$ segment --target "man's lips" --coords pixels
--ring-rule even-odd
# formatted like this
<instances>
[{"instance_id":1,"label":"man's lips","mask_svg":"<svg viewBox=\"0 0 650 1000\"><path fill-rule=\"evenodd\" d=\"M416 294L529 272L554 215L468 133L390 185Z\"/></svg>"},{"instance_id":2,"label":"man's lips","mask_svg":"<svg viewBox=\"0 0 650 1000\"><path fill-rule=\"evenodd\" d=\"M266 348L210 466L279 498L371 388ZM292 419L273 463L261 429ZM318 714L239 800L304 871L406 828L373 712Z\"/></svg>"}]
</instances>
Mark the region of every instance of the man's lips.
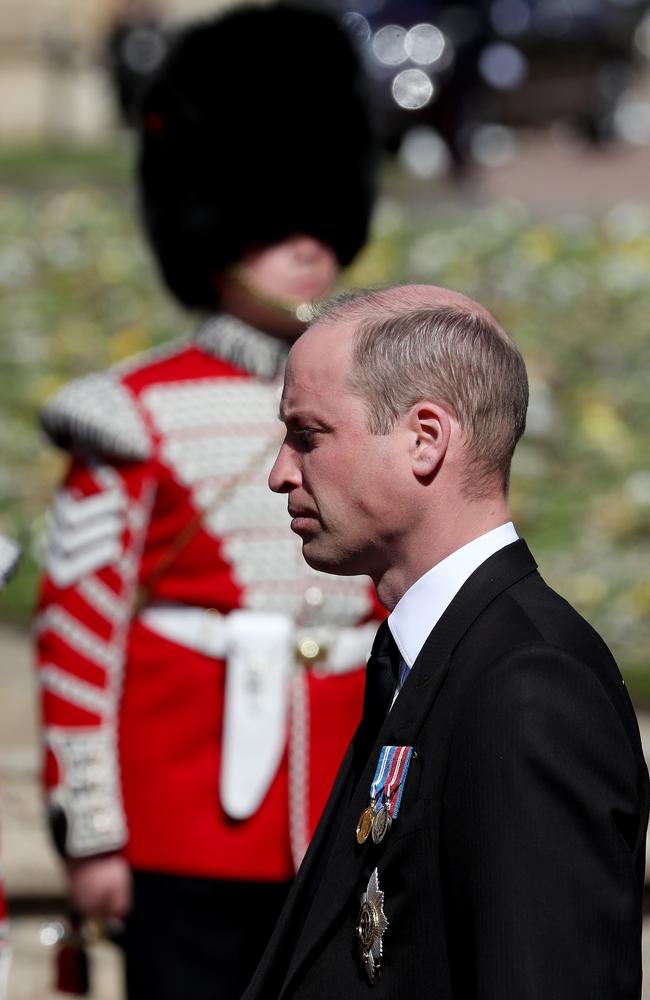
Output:
<instances>
[{"instance_id":1,"label":"man's lips","mask_svg":"<svg viewBox=\"0 0 650 1000\"><path fill-rule=\"evenodd\" d=\"M316 513L310 510L301 508L289 507L288 512L292 519L290 527L294 532L299 533L303 530L313 527L313 522L318 520Z\"/></svg>"},{"instance_id":2,"label":"man's lips","mask_svg":"<svg viewBox=\"0 0 650 1000\"><path fill-rule=\"evenodd\" d=\"M288 508L288 513L292 518L297 517L316 517L316 513L310 509L304 508L295 507L290 505Z\"/></svg>"}]
</instances>

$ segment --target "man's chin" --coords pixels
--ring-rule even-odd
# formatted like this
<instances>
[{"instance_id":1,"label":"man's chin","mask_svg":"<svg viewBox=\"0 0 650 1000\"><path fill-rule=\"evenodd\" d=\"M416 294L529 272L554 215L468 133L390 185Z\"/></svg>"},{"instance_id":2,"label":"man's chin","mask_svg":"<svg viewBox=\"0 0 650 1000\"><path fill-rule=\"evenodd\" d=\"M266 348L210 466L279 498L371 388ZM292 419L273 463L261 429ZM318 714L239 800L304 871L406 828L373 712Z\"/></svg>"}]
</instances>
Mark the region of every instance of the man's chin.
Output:
<instances>
[{"instance_id":1,"label":"man's chin","mask_svg":"<svg viewBox=\"0 0 650 1000\"><path fill-rule=\"evenodd\" d=\"M318 540L305 538L302 545L302 554L306 562L311 568L320 572L342 576L351 575L358 575L358 570L350 566L340 554L324 551L323 547L318 545Z\"/></svg>"}]
</instances>

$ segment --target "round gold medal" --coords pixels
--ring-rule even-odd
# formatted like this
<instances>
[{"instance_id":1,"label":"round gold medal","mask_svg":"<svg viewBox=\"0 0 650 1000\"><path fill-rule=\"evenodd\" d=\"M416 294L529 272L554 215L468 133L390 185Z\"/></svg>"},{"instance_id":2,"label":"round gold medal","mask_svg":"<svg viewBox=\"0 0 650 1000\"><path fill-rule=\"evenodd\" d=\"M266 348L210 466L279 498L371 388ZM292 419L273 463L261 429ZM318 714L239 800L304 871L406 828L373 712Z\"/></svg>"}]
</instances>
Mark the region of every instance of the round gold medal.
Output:
<instances>
[{"instance_id":1,"label":"round gold medal","mask_svg":"<svg viewBox=\"0 0 650 1000\"><path fill-rule=\"evenodd\" d=\"M373 805L369 805L362 813L359 819L356 830L356 836L357 842L361 845L365 844L369 837L373 826L374 810Z\"/></svg>"}]
</instances>

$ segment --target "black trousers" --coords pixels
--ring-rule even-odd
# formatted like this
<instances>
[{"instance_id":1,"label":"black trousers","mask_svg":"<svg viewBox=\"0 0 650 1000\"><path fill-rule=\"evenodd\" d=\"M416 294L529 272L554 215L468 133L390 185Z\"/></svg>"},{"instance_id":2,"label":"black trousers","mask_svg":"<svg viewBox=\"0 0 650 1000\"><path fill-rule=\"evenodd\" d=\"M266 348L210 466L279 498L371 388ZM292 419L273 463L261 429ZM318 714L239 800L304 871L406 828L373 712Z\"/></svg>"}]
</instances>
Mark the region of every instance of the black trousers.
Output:
<instances>
[{"instance_id":1,"label":"black trousers","mask_svg":"<svg viewBox=\"0 0 650 1000\"><path fill-rule=\"evenodd\" d=\"M289 889L290 884L231 882L147 872L134 871L134 907L127 921L125 937L127 1000L239 1000L253 974L272 931Z\"/></svg>"}]
</instances>

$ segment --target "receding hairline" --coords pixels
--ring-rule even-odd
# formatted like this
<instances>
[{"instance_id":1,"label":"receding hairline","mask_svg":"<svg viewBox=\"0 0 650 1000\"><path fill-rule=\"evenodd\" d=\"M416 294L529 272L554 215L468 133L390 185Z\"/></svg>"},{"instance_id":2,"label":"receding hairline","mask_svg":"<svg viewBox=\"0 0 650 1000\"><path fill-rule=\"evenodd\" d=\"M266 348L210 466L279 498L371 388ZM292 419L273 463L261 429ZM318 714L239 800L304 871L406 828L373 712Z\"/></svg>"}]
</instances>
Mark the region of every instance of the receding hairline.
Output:
<instances>
[{"instance_id":1,"label":"receding hairline","mask_svg":"<svg viewBox=\"0 0 650 1000\"><path fill-rule=\"evenodd\" d=\"M489 324L495 332L507 340L512 340L498 321L488 309L464 293L441 286L429 285L402 285L389 288L365 289L354 291L345 291L330 298L316 310L311 326L313 327L338 321L351 321L357 327L373 321L377 322L426 310L452 309L462 315L481 319Z\"/></svg>"},{"instance_id":2,"label":"receding hairline","mask_svg":"<svg viewBox=\"0 0 650 1000\"><path fill-rule=\"evenodd\" d=\"M462 293L441 287L404 285L394 289L345 294L330 300L312 328L316 335L346 343L351 357L346 376L348 387L366 404L367 426L371 434L390 434L397 421L419 400L434 399L454 417L460 427L468 449L466 468L461 481L467 496L489 496L497 483L502 491L507 492L512 453L524 430L528 396L528 383L524 360L517 346L489 310Z\"/></svg>"}]
</instances>

